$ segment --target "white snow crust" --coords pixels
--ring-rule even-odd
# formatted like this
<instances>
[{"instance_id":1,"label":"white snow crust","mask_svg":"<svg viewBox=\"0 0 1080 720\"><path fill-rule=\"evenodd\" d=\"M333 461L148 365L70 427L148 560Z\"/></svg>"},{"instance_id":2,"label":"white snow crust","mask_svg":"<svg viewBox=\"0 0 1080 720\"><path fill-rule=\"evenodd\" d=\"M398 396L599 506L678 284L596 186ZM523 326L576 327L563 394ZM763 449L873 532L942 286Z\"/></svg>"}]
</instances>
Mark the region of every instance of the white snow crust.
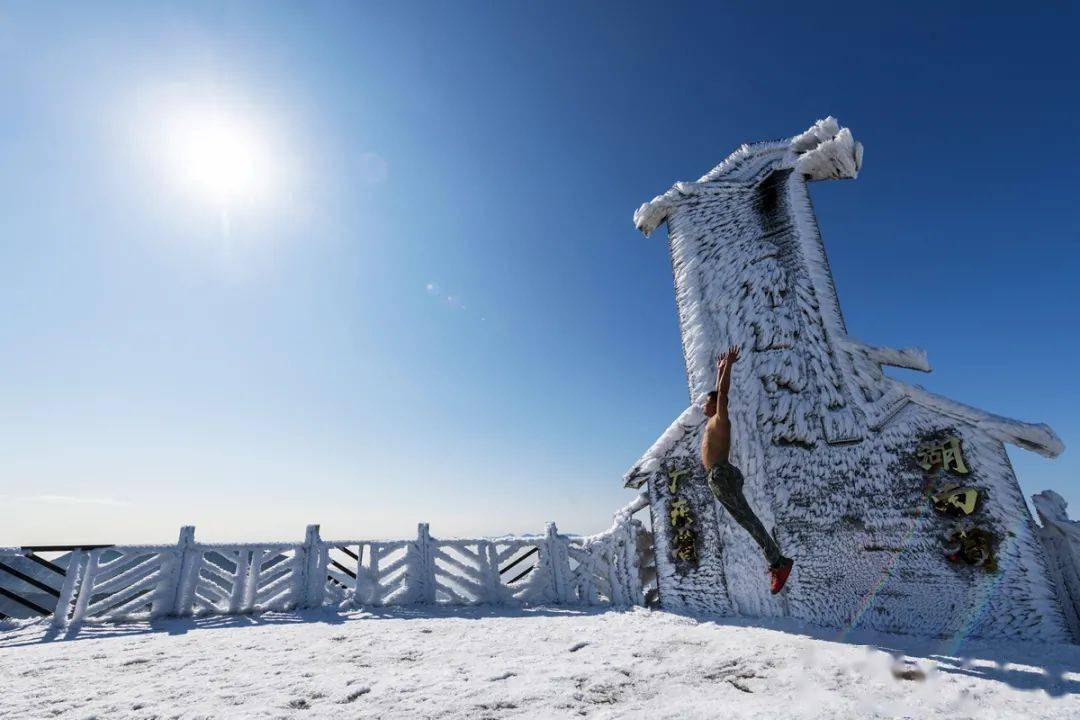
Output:
<instances>
[{"instance_id":1,"label":"white snow crust","mask_svg":"<svg viewBox=\"0 0 1080 720\"><path fill-rule=\"evenodd\" d=\"M971 642L957 648L924 640L866 633L840 638L832 631L780 620L757 627L637 608L628 613L550 608L517 611L482 608L450 610L401 608L341 615L326 611L86 627L75 640L53 638L44 624L27 625L0 635L0 717L11 720L47 718L112 719L420 718L461 719L508 718L874 718L917 717L1066 719L1080 717L1080 647L1042 644Z\"/></svg>"},{"instance_id":2,"label":"white snow crust","mask_svg":"<svg viewBox=\"0 0 1080 720\"><path fill-rule=\"evenodd\" d=\"M339 615L325 610L86 627L73 641L53 636L44 623L0 633L0 716L8 720L125 720L408 719L594 718L705 719L918 718L1063 720L1080 717L1080 646L976 642L955 645L873 633L845 635L784 619L753 627L742 621L721 622L639 608L626 612L541 607L526 611L478 607L452 610L399 608Z\"/></svg>"}]
</instances>

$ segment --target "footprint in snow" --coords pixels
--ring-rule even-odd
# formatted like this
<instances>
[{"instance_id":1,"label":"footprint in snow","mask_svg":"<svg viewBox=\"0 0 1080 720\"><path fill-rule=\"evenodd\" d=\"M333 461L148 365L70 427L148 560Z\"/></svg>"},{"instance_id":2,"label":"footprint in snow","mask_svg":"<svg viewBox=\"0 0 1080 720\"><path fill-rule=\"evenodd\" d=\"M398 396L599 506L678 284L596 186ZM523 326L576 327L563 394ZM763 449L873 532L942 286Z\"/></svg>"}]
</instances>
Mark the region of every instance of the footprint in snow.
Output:
<instances>
[{"instance_id":1,"label":"footprint in snow","mask_svg":"<svg viewBox=\"0 0 1080 720\"><path fill-rule=\"evenodd\" d=\"M733 677L728 677L724 679L735 688L745 693L752 694L754 691L751 689L744 683L737 679Z\"/></svg>"},{"instance_id":2,"label":"footprint in snow","mask_svg":"<svg viewBox=\"0 0 1080 720\"><path fill-rule=\"evenodd\" d=\"M356 688L347 694L339 700L339 704L346 704L351 703L366 694L371 692L370 687L364 686Z\"/></svg>"}]
</instances>

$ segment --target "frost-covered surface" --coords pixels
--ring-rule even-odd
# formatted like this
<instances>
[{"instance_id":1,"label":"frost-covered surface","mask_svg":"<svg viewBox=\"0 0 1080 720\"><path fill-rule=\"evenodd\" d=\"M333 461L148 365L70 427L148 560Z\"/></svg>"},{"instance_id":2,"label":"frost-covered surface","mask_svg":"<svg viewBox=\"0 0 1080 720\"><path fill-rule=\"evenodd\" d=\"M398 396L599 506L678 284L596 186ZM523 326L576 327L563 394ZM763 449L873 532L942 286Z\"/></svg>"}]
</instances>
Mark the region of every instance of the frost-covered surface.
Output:
<instances>
[{"instance_id":1,"label":"frost-covered surface","mask_svg":"<svg viewBox=\"0 0 1080 720\"><path fill-rule=\"evenodd\" d=\"M1065 612L1066 619L1075 636L1080 638L1080 521L1073 521L1068 517L1066 500L1053 491L1044 491L1032 497L1042 525L1039 530L1040 537L1047 551L1050 568Z\"/></svg>"},{"instance_id":2,"label":"frost-covered surface","mask_svg":"<svg viewBox=\"0 0 1080 720\"><path fill-rule=\"evenodd\" d=\"M926 352L921 348L909 348L899 349L869 345L848 337L841 339L851 351L864 353L868 359L881 365L911 369L930 373L931 367Z\"/></svg>"},{"instance_id":3,"label":"frost-covered surface","mask_svg":"<svg viewBox=\"0 0 1080 720\"><path fill-rule=\"evenodd\" d=\"M0 634L0 716L7 720L74 719L200 719L349 718L354 720L620 718L678 719L733 718L943 718L1063 720L1080 716L1080 647L973 642L957 646L879 634L855 634L839 640L832 633L781 620L765 628L695 619L658 611L605 612L541 607L525 611L472 608L426 612L405 608L334 615L326 611L163 621L150 628L144 623L90 627L74 640L53 639L40 624Z\"/></svg>"},{"instance_id":4,"label":"frost-covered surface","mask_svg":"<svg viewBox=\"0 0 1080 720\"><path fill-rule=\"evenodd\" d=\"M730 406L733 425L732 461L745 472L747 499L797 564L786 591L775 598L768 594L763 556L747 534L701 489L701 472L685 496L702 522L698 569L679 568L668 560L661 531L656 540L661 604L753 616L792 616L827 625L944 636L1017 637L1057 641L1070 637L1047 567L1045 554L1002 445L1006 441L1053 457L1064 447L1050 428L999 417L885 377L882 364L930 370L924 351L873 346L849 338L806 186L810 180L856 177L862 161L862 147L830 117L790 140L745 145L696 182L679 183L635 212L634 223L646 234L667 222L690 398L695 404L714 386L716 353L732 344L743 347L743 358L734 368ZM983 500L976 520L1000 538L998 573L947 561L944 539L954 530L954 521L931 512L925 492L927 479L914 460L919 443L959 436L970 472L962 481L979 489ZM649 481L654 525L661 528L674 500L661 471L671 466L696 467L703 417L691 406L625 476L630 486ZM720 526L718 543L708 527Z\"/></svg>"}]
</instances>

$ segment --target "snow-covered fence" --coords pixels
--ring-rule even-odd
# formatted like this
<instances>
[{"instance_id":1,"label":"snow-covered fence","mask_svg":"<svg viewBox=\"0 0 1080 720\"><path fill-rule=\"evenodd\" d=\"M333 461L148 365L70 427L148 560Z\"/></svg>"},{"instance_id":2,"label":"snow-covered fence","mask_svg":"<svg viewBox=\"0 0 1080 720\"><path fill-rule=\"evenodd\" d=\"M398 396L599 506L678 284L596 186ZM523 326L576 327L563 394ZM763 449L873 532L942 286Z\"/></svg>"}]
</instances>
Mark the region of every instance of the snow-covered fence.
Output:
<instances>
[{"instance_id":1,"label":"snow-covered fence","mask_svg":"<svg viewBox=\"0 0 1080 720\"><path fill-rule=\"evenodd\" d=\"M1057 493L1047 490L1032 496L1040 521L1039 536L1046 550L1052 576L1059 596L1066 620L1075 640L1080 642L1080 522L1068 519L1066 501Z\"/></svg>"},{"instance_id":2,"label":"snow-covered fence","mask_svg":"<svg viewBox=\"0 0 1080 720\"><path fill-rule=\"evenodd\" d=\"M73 556L73 551L88 551L100 546L25 546L12 553L0 547L0 618L51 615L68 582L66 565Z\"/></svg>"},{"instance_id":3,"label":"snow-covered fence","mask_svg":"<svg viewBox=\"0 0 1080 720\"><path fill-rule=\"evenodd\" d=\"M62 585L51 593L56 599L52 622L58 626L120 619L243 613L333 605L338 607L419 604L546 604L626 606L643 602L638 540L643 528L631 515L647 504L644 494L617 513L610 529L592 536L560 534L551 522L544 534L470 539L440 539L431 537L427 523L420 523L415 540L322 540L317 524L309 527L302 543L197 543L193 526L183 527L176 545L103 546L69 552ZM0 548L0 563L28 559L28 548Z\"/></svg>"}]
</instances>

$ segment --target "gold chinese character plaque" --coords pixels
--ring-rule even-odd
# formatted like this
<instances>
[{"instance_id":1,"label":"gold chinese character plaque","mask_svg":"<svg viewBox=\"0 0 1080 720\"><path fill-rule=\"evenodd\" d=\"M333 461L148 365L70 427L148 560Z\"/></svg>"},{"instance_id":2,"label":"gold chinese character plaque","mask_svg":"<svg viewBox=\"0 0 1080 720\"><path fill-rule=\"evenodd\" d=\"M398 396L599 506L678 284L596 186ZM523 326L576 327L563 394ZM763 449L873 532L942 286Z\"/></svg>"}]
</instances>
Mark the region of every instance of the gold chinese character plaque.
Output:
<instances>
[{"instance_id":1,"label":"gold chinese character plaque","mask_svg":"<svg viewBox=\"0 0 1080 720\"><path fill-rule=\"evenodd\" d=\"M961 448L961 440L957 437L951 437L941 443L922 443L916 449L916 457L919 464L924 470L929 471L937 467L952 471L966 476L970 471L964 460Z\"/></svg>"}]
</instances>

